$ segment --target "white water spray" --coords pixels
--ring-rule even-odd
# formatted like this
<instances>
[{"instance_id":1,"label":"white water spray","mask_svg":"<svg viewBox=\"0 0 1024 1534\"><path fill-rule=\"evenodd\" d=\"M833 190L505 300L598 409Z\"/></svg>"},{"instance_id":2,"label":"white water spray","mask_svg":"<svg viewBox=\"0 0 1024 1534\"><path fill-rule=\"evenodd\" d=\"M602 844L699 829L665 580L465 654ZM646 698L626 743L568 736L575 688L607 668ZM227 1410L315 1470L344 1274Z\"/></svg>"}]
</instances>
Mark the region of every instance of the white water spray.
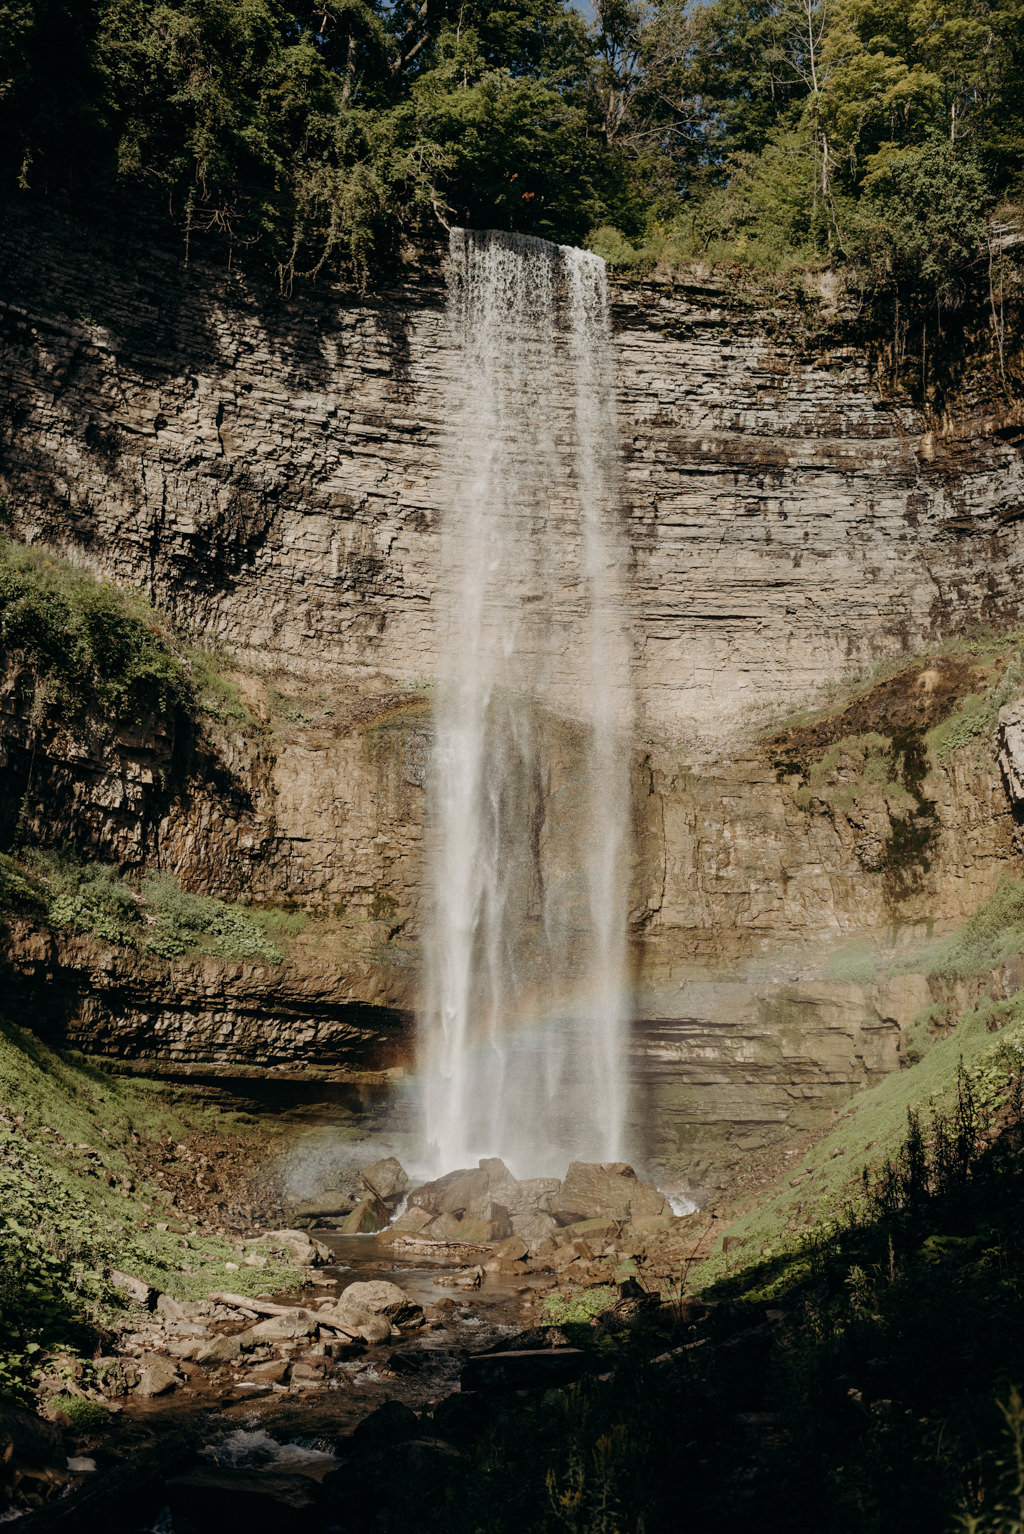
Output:
<instances>
[{"instance_id":1,"label":"white water spray","mask_svg":"<svg viewBox=\"0 0 1024 1534\"><path fill-rule=\"evenodd\" d=\"M521 236L453 231L450 256L449 319L463 362L452 424L452 477L443 532L447 635L431 777L433 919L427 934L426 993L420 1028L427 1153L436 1171L499 1154L519 1177L562 1170L568 1157L608 1161L621 1156L626 1089L625 1066L629 672L622 589L623 550L617 528L617 453L610 329L604 263L592 254Z\"/></svg>"}]
</instances>

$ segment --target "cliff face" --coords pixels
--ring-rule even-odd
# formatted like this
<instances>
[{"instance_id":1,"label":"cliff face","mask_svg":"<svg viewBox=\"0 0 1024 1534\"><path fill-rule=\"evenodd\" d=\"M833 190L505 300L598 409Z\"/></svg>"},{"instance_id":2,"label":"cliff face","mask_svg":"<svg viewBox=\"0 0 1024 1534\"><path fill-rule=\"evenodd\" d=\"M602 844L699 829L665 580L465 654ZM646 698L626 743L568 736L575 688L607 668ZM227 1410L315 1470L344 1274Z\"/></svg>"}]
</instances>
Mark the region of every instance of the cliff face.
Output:
<instances>
[{"instance_id":1,"label":"cliff face","mask_svg":"<svg viewBox=\"0 0 1024 1534\"><path fill-rule=\"evenodd\" d=\"M60 943L37 954L23 934L16 961L25 980L52 975L79 998L72 1027L82 1044L180 1060L354 1058L400 1035L399 1012L415 1002L430 683L440 671L436 622L448 407L460 368L445 331L441 277L427 270L373 299L319 287L287 301L245 273L224 271L120 227L104 236L15 208L0 245L0 343L8 383L0 425L6 515L22 537L54 545L107 578L144 587L180 626L230 651L260 729L213 728L184 748L154 728L133 738L69 740L56 720L30 721L0 688L0 765L8 797L41 840L74 840L109 861L171 869L189 886L229 897L287 898L348 928L324 974L311 962L273 980L181 964L171 976ZM701 999L691 968L853 931L962 917L1017 863L1013 815L994 762L971 747L931 756L921 742L940 712L902 717L888 731L894 759L880 772L855 718L818 743L751 734L748 725L879 659L910 655L975 624L1020 621L1024 468L1015 431L977 419L936 438L910 405L881 397L860 354L815 340L820 309L768 303L729 287L614 290L623 480L639 712L634 783L638 840L631 901L639 1011L654 1031L640 1045L660 1092L658 1062L684 1060L694 1095L683 1113L774 1130L895 1063L900 1022L854 998L801 991L782 1004L776 981ZM934 672L909 668L906 693L931 696ZM948 706L976 684L966 672L950 683ZM572 776L570 731L556 773ZM572 851L539 838L553 860Z\"/></svg>"},{"instance_id":2,"label":"cliff face","mask_svg":"<svg viewBox=\"0 0 1024 1534\"><path fill-rule=\"evenodd\" d=\"M286 302L245 275L194 262L120 227L108 240L13 210L3 244L4 485L15 524L31 537L81 551L99 572L145 587L178 620L268 663L320 674L370 665L404 686L437 675L434 597L444 574L438 553L447 406L459 382L459 361L445 333L441 281L429 273L371 301L323 287ZM881 398L855 352L825 352L812 335L819 311L755 301L727 288L615 290L615 311L624 466L623 503L632 554L638 685L645 731L673 738L718 732L756 707L796 698L881 656L913 652L942 632L1015 615L1023 555L1024 473L1015 437L978 428L936 440L910 406Z\"/></svg>"}]
</instances>

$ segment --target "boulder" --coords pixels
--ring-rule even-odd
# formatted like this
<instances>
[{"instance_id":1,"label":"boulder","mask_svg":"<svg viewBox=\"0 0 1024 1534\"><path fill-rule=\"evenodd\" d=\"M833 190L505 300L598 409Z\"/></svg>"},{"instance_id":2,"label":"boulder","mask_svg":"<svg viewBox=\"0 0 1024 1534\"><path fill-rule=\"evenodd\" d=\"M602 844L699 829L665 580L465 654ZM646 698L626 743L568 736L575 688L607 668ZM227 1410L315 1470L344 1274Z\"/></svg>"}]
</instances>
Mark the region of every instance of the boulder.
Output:
<instances>
[{"instance_id":1,"label":"boulder","mask_svg":"<svg viewBox=\"0 0 1024 1534\"><path fill-rule=\"evenodd\" d=\"M496 1250L493 1256L497 1259L518 1262L524 1261L530 1256L529 1242L521 1236L515 1235L502 1243Z\"/></svg>"},{"instance_id":2,"label":"boulder","mask_svg":"<svg viewBox=\"0 0 1024 1534\"><path fill-rule=\"evenodd\" d=\"M454 1213L446 1212L431 1218L420 1232L424 1239L447 1243L465 1239L460 1233L462 1226L461 1218Z\"/></svg>"},{"instance_id":3,"label":"boulder","mask_svg":"<svg viewBox=\"0 0 1024 1534\"><path fill-rule=\"evenodd\" d=\"M387 1400L356 1425L344 1444L345 1451L364 1453L373 1452L416 1437L420 1430L419 1420L410 1407L396 1400Z\"/></svg>"},{"instance_id":4,"label":"boulder","mask_svg":"<svg viewBox=\"0 0 1024 1534\"><path fill-rule=\"evenodd\" d=\"M358 1196L350 1189L335 1188L325 1190L321 1193L295 1206L293 1211L295 1218L304 1219L334 1218L347 1213L358 1200Z\"/></svg>"},{"instance_id":5,"label":"boulder","mask_svg":"<svg viewBox=\"0 0 1024 1534\"><path fill-rule=\"evenodd\" d=\"M397 1204L410 1188L411 1184L408 1175L396 1157L388 1157L375 1163L361 1172L362 1180L369 1192L385 1204Z\"/></svg>"},{"instance_id":6,"label":"boulder","mask_svg":"<svg viewBox=\"0 0 1024 1534\"><path fill-rule=\"evenodd\" d=\"M419 1206L410 1206L389 1226L386 1236L390 1239L403 1235L415 1235L421 1233L431 1222L433 1217L427 1209Z\"/></svg>"},{"instance_id":7,"label":"boulder","mask_svg":"<svg viewBox=\"0 0 1024 1534\"><path fill-rule=\"evenodd\" d=\"M550 1214L539 1212L525 1215L512 1215L512 1226L515 1237L524 1240L533 1251L543 1242L554 1237L559 1228Z\"/></svg>"},{"instance_id":8,"label":"boulder","mask_svg":"<svg viewBox=\"0 0 1024 1534\"><path fill-rule=\"evenodd\" d=\"M387 1317L375 1313L360 1305L354 1304L343 1306L339 1304L335 1312L336 1317L346 1328L357 1333L360 1339L369 1345L376 1345L390 1340L392 1333L392 1326Z\"/></svg>"},{"instance_id":9,"label":"boulder","mask_svg":"<svg viewBox=\"0 0 1024 1534\"><path fill-rule=\"evenodd\" d=\"M504 1206L487 1201L474 1212L469 1212L458 1221L455 1237L448 1238L467 1243L476 1244L500 1241L512 1235L512 1226L508 1211Z\"/></svg>"},{"instance_id":10,"label":"boulder","mask_svg":"<svg viewBox=\"0 0 1024 1534\"><path fill-rule=\"evenodd\" d=\"M242 1335L244 1346L250 1347L262 1342L276 1342L309 1340L317 1334L317 1323L315 1315L302 1309L297 1309L286 1314L271 1316L260 1322Z\"/></svg>"},{"instance_id":11,"label":"boulder","mask_svg":"<svg viewBox=\"0 0 1024 1534\"><path fill-rule=\"evenodd\" d=\"M568 1225L582 1220L601 1219L615 1221L627 1221L631 1215L660 1215L672 1213L664 1197L652 1184L641 1182L633 1169L624 1163L589 1163L574 1161L570 1165L558 1195L553 1215L558 1225Z\"/></svg>"},{"instance_id":12,"label":"boulder","mask_svg":"<svg viewBox=\"0 0 1024 1534\"><path fill-rule=\"evenodd\" d=\"M301 1266L309 1266L333 1263L334 1257L329 1248L312 1238L305 1232L288 1229L267 1232L261 1239L262 1243L285 1250L293 1262Z\"/></svg>"},{"instance_id":13,"label":"boulder","mask_svg":"<svg viewBox=\"0 0 1024 1534\"><path fill-rule=\"evenodd\" d=\"M140 1279L115 1269L110 1269L107 1276L112 1286L126 1293L133 1302L149 1310L153 1309L157 1299L158 1293L152 1286Z\"/></svg>"},{"instance_id":14,"label":"boulder","mask_svg":"<svg viewBox=\"0 0 1024 1534\"><path fill-rule=\"evenodd\" d=\"M338 1314L346 1307L359 1306L374 1314L384 1316L395 1326L418 1324L423 1320L423 1308L398 1286L383 1280L375 1280L366 1282L357 1282L347 1286L340 1296L337 1307Z\"/></svg>"},{"instance_id":15,"label":"boulder","mask_svg":"<svg viewBox=\"0 0 1024 1534\"><path fill-rule=\"evenodd\" d=\"M343 1235L375 1233L386 1228L390 1217L388 1209L379 1199L373 1196L368 1196L360 1201L344 1220L340 1228Z\"/></svg>"},{"instance_id":16,"label":"boulder","mask_svg":"<svg viewBox=\"0 0 1024 1534\"><path fill-rule=\"evenodd\" d=\"M242 1351L242 1339L246 1334L240 1335L221 1335L204 1344L200 1345L192 1355L197 1363L207 1363L220 1364L232 1362L239 1357Z\"/></svg>"},{"instance_id":17,"label":"boulder","mask_svg":"<svg viewBox=\"0 0 1024 1534\"><path fill-rule=\"evenodd\" d=\"M518 1200L510 1205L513 1216L531 1214L537 1212L550 1214L554 1208L561 1188L561 1182L554 1178L535 1178L520 1181Z\"/></svg>"},{"instance_id":18,"label":"boulder","mask_svg":"<svg viewBox=\"0 0 1024 1534\"><path fill-rule=\"evenodd\" d=\"M62 1433L55 1424L43 1420L32 1411L21 1407L6 1399L0 1399L0 1465L12 1465L16 1468L62 1468L66 1460Z\"/></svg>"},{"instance_id":19,"label":"boulder","mask_svg":"<svg viewBox=\"0 0 1024 1534\"><path fill-rule=\"evenodd\" d=\"M519 1204L522 1196L521 1185L499 1157L483 1158L478 1164L478 1169L486 1173L488 1181L487 1195L490 1200L511 1209Z\"/></svg>"},{"instance_id":20,"label":"boulder","mask_svg":"<svg viewBox=\"0 0 1024 1534\"><path fill-rule=\"evenodd\" d=\"M489 1191L489 1177L486 1171L478 1168L456 1170L413 1191L409 1196L410 1205L424 1208L435 1214L450 1213L460 1217L474 1204L480 1205L487 1200Z\"/></svg>"},{"instance_id":21,"label":"boulder","mask_svg":"<svg viewBox=\"0 0 1024 1534\"><path fill-rule=\"evenodd\" d=\"M181 1379L176 1366L171 1359L154 1355L150 1355L139 1360L140 1378L133 1393L140 1396L150 1398L162 1396L175 1389Z\"/></svg>"},{"instance_id":22,"label":"boulder","mask_svg":"<svg viewBox=\"0 0 1024 1534\"><path fill-rule=\"evenodd\" d=\"M467 1464L466 1457L454 1446L436 1439L411 1438L371 1451L351 1454L339 1469L329 1472L323 1483L329 1509L335 1511L334 1525L351 1532L378 1529L413 1531L422 1526L424 1506L443 1506L444 1499L452 1495L454 1481Z\"/></svg>"}]
</instances>

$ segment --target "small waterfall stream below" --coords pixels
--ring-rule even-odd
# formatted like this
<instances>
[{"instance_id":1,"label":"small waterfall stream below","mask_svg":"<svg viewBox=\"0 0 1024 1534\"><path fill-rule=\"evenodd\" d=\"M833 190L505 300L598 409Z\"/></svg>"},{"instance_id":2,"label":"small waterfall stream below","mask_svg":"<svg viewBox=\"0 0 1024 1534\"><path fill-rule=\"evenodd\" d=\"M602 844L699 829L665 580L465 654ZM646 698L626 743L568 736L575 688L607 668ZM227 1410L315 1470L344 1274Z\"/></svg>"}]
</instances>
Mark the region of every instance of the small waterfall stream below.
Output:
<instances>
[{"instance_id":1,"label":"small waterfall stream below","mask_svg":"<svg viewBox=\"0 0 1024 1534\"><path fill-rule=\"evenodd\" d=\"M615 402L605 267L596 255L520 235L454 230L451 239L447 316L463 362L451 425L450 482L443 525L444 637L430 789L432 918L426 935L425 998L419 1026L425 1141L435 1171L467 1165L484 1156L501 1156L520 1177L563 1169L568 1157L606 1161L624 1154L628 800L629 661L618 513Z\"/></svg>"}]
</instances>

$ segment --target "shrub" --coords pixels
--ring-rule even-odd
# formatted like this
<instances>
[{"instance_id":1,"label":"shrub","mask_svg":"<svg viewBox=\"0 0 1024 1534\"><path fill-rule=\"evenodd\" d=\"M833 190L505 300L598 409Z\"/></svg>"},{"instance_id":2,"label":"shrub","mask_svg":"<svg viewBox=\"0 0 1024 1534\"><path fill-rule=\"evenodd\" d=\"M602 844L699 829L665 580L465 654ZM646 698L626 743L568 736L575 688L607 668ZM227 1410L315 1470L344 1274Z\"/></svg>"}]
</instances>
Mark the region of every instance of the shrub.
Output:
<instances>
[{"instance_id":1,"label":"shrub","mask_svg":"<svg viewBox=\"0 0 1024 1534\"><path fill-rule=\"evenodd\" d=\"M273 964L280 963L285 955L271 941L260 921L247 911L207 896L196 895L183 890L174 879L162 874L149 877L142 883L142 896L154 919L143 944L150 951L167 959L198 951L226 958L257 958Z\"/></svg>"},{"instance_id":2,"label":"shrub","mask_svg":"<svg viewBox=\"0 0 1024 1534\"><path fill-rule=\"evenodd\" d=\"M68 851L57 852L34 849L26 854L27 865L36 870L43 881L48 895L48 919L56 927L69 927L84 934L92 934L104 941L124 946L134 946L142 918L137 898L115 869L103 864L82 864Z\"/></svg>"},{"instance_id":3,"label":"shrub","mask_svg":"<svg viewBox=\"0 0 1024 1534\"><path fill-rule=\"evenodd\" d=\"M156 613L140 595L103 584L47 550L27 548L5 538L0 540L0 659L20 662L31 684L34 708L38 711L51 701L74 720L87 711L111 722L141 722L193 704L193 688L182 665L170 651Z\"/></svg>"}]
</instances>

